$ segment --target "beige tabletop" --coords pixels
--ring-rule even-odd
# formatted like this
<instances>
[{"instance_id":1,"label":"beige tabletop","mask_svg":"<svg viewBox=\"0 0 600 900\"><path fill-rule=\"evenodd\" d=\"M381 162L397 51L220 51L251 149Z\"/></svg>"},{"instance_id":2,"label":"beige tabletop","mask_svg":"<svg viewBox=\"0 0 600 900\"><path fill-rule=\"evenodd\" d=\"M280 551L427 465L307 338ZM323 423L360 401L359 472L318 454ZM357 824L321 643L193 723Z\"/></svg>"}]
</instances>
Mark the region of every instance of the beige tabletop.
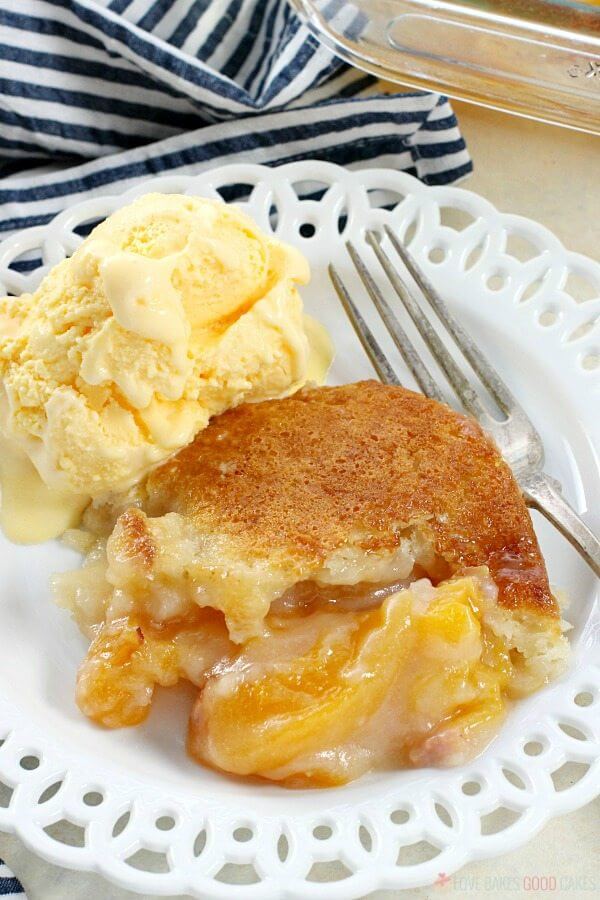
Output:
<instances>
[{"instance_id":1,"label":"beige tabletop","mask_svg":"<svg viewBox=\"0 0 600 900\"><path fill-rule=\"evenodd\" d=\"M600 138L535 123L455 102L455 109L474 161L475 171L463 186L484 196L500 209L535 219L548 227L570 248L600 259ZM470 864L458 873L432 887L408 891L383 891L370 895L369 900L454 897L515 899L547 896L573 899L600 897L600 798L590 798L590 803L582 809L551 822L522 849L486 862ZM31 900L125 900L139 896L110 886L101 877L58 869L38 860L13 837L0 834L0 855L21 879Z\"/></svg>"}]
</instances>

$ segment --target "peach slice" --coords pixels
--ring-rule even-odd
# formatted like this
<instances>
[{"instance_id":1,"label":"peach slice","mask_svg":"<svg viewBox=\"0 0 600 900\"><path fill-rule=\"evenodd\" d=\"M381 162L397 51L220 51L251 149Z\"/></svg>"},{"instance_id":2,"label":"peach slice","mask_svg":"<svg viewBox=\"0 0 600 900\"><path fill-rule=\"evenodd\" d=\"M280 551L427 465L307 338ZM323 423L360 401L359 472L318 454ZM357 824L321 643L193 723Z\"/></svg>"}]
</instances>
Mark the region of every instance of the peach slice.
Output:
<instances>
[{"instance_id":1,"label":"peach slice","mask_svg":"<svg viewBox=\"0 0 600 900\"><path fill-rule=\"evenodd\" d=\"M190 722L189 751L203 763L240 775L258 774L270 778L323 785L345 782L377 762L409 765L455 764L470 755L476 742L490 739L504 712L502 689L507 677L506 660L479 620L477 579L466 577L446 582L426 595L415 587L390 596L379 609L352 613L313 614L311 643L289 652L290 635L306 626L288 621L279 628L271 622L269 636L249 641L236 660L210 675L195 705Z\"/></svg>"},{"instance_id":2,"label":"peach slice","mask_svg":"<svg viewBox=\"0 0 600 900\"><path fill-rule=\"evenodd\" d=\"M98 723L110 728L136 725L143 721L149 713L155 685L172 686L182 677L201 685L207 671L222 659L227 659L235 649L229 640L222 616L209 609L199 611L190 622L178 623L162 628L126 617L102 626L91 645L78 673L76 692L76 701L82 712Z\"/></svg>"},{"instance_id":3,"label":"peach slice","mask_svg":"<svg viewBox=\"0 0 600 900\"><path fill-rule=\"evenodd\" d=\"M417 634L411 627L410 592L395 595L378 610L352 615L353 629L339 633L337 641L326 631L305 654L280 665L276 660L263 668L259 663L249 663L244 652L228 673L208 682L192 714L189 748L192 754L212 765L237 774L261 773L284 766L294 758L328 745L335 745L343 741L364 722L381 703L400 670L407 664Z\"/></svg>"}]
</instances>

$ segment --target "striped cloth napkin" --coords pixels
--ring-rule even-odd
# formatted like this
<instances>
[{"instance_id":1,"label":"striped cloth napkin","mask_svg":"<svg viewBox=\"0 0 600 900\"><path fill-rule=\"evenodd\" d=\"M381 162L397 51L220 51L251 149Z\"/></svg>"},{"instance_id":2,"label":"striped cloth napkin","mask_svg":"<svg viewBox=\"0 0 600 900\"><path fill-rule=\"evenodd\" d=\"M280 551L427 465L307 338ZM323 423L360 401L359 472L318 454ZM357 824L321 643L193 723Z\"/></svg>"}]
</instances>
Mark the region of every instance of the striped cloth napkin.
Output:
<instances>
[{"instance_id":1,"label":"striped cloth napkin","mask_svg":"<svg viewBox=\"0 0 600 900\"><path fill-rule=\"evenodd\" d=\"M26 900L26 896L20 883L13 875L13 874L0 858L0 897L4 897L21 898L21 900Z\"/></svg>"},{"instance_id":2,"label":"striped cloth napkin","mask_svg":"<svg viewBox=\"0 0 600 900\"><path fill-rule=\"evenodd\" d=\"M449 102L440 95L422 92L382 95L374 78L346 65L313 38L284 0L0 0L0 238L20 228L43 223L73 202L102 193L119 193L139 180L160 173L195 173L230 161L275 164L312 157L347 165L385 165L408 171L430 184L449 183L471 171L470 160ZM351 3L328 0L346 35L359 34L365 20Z\"/></svg>"}]
</instances>

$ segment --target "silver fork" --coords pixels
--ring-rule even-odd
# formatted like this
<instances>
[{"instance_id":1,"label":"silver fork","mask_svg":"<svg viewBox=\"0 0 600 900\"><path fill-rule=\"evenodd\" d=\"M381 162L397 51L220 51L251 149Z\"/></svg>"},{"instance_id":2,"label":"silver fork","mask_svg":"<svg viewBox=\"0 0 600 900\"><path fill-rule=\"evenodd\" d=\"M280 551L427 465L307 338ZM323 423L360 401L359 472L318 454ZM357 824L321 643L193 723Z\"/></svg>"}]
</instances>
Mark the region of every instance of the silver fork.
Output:
<instances>
[{"instance_id":1,"label":"silver fork","mask_svg":"<svg viewBox=\"0 0 600 900\"><path fill-rule=\"evenodd\" d=\"M450 354L382 246L378 234L372 230L366 232L366 241L374 252L386 275L428 348L442 370L466 411L472 415L493 438L516 477L528 506L540 511L578 551L596 574L600 577L600 542L560 493L560 485L543 471L544 448L539 434L518 402L469 336L449 311L447 306L429 280L387 224L384 231L397 254L437 316L506 417L501 421L490 414L469 382ZM346 245L357 272L394 342L424 394L443 403L443 397L435 381L369 271L365 261L349 240ZM399 380L384 352L361 315L334 266L330 264L329 273L335 289L364 349L383 383L399 385Z\"/></svg>"}]
</instances>

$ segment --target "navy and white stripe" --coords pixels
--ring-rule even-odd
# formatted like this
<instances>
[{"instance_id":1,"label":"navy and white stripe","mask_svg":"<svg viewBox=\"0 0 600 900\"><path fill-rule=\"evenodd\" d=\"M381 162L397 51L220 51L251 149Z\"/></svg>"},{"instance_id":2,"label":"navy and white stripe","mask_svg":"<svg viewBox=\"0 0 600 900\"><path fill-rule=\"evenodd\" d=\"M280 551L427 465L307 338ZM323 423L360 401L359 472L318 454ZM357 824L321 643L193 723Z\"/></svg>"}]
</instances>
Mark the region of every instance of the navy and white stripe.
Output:
<instances>
[{"instance_id":1,"label":"navy and white stripe","mask_svg":"<svg viewBox=\"0 0 600 900\"><path fill-rule=\"evenodd\" d=\"M448 101L438 95L419 92L383 96L376 93L376 80L343 64L309 34L285 0L18 0L0 0L0 227L0 237L25 226L42 223L77 199L126 188L141 178L164 172L195 172L233 160L275 164L311 156L344 164L388 165L413 172L427 183L449 183L471 171L469 157ZM327 0L347 34L360 32L365 22L350 4Z\"/></svg>"},{"instance_id":2,"label":"navy and white stripe","mask_svg":"<svg viewBox=\"0 0 600 900\"><path fill-rule=\"evenodd\" d=\"M13 875L10 869L0 860L0 896L5 897L21 898L21 900L26 900L26 896L20 883Z\"/></svg>"}]
</instances>

